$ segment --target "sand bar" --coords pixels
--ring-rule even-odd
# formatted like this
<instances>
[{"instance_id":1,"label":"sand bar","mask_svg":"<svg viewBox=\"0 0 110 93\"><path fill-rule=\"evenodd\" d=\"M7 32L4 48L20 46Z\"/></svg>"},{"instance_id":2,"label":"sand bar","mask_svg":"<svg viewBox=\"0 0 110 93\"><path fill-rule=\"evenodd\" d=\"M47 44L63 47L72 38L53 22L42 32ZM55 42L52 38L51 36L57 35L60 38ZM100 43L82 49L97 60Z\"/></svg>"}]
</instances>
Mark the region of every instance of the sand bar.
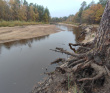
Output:
<instances>
[{"instance_id":1,"label":"sand bar","mask_svg":"<svg viewBox=\"0 0 110 93\"><path fill-rule=\"evenodd\" d=\"M37 37L48 35L54 33L61 31L62 30L58 28L54 25L30 25L26 26L22 26L8 27L0 27L0 43L2 43L14 41L19 40L32 38Z\"/></svg>"}]
</instances>

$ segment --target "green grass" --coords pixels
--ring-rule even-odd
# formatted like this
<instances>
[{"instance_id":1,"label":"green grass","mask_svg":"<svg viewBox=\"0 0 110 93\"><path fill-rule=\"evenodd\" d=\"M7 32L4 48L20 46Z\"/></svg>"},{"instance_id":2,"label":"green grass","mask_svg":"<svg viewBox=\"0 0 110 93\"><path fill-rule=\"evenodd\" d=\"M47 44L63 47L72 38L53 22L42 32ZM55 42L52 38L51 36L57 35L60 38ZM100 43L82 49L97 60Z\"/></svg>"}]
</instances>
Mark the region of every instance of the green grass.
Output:
<instances>
[{"instance_id":1,"label":"green grass","mask_svg":"<svg viewBox=\"0 0 110 93\"><path fill-rule=\"evenodd\" d=\"M92 37L95 37L95 35L92 35Z\"/></svg>"},{"instance_id":2,"label":"green grass","mask_svg":"<svg viewBox=\"0 0 110 93\"><path fill-rule=\"evenodd\" d=\"M31 22L21 21L0 21L0 27L10 27L19 26L30 25L34 25L43 24L47 24L42 22L37 22L29 21Z\"/></svg>"}]
</instances>

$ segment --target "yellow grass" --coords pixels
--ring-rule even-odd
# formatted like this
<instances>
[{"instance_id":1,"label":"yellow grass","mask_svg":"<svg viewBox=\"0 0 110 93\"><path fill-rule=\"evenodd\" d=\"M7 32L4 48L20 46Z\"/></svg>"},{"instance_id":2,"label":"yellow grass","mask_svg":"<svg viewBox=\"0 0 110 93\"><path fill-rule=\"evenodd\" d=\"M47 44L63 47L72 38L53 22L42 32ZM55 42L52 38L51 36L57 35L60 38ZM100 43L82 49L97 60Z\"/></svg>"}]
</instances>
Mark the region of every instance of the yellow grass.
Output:
<instances>
[{"instance_id":1,"label":"yellow grass","mask_svg":"<svg viewBox=\"0 0 110 93\"><path fill-rule=\"evenodd\" d=\"M29 21L31 22L21 21L0 21L0 27L9 27L20 26L27 25L31 25L44 24L43 22L37 22Z\"/></svg>"}]
</instances>

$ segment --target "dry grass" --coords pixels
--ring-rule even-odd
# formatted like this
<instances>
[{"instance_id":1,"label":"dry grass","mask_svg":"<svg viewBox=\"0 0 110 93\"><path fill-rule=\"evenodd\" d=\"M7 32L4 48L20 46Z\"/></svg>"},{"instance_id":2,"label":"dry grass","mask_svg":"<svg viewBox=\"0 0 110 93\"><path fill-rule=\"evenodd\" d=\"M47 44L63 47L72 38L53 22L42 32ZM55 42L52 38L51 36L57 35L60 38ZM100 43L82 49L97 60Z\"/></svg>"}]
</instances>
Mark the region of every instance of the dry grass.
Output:
<instances>
[{"instance_id":1,"label":"dry grass","mask_svg":"<svg viewBox=\"0 0 110 93\"><path fill-rule=\"evenodd\" d=\"M19 26L28 25L32 25L43 24L45 23L40 22L36 22L30 21L32 22L19 21L0 21L0 27L10 27Z\"/></svg>"}]
</instances>

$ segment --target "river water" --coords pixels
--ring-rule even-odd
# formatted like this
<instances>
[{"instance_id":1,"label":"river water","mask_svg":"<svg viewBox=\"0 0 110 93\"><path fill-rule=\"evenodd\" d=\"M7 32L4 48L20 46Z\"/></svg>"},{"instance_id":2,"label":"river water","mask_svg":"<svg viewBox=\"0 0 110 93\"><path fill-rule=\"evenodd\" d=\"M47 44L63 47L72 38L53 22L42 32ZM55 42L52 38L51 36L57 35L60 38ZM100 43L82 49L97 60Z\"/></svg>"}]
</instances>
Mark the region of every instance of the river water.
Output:
<instances>
[{"instance_id":1,"label":"river water","mask_svg":"<svg viewBox=\"0 0 110 93\"><path fill-rule=\"evenodd\" d=\"M42 74L45 72L45 68L48 68L48 71L52 71L54 70L56 65L54 65L50 66L49 64L56 59L60 57L61 58L66 58L70 57L66 55L61 53L57 53L53 51L49 50L52 49L56 49L54 48L59 47L69 50L67 51L71 51L69 48L68 43L76 43L76 38L78 37L79 33L79 28L72 27L60 25L57 25L57 27L63 30L63 31L53 34L37 38L30 39L13 42L2 44L0 46L0 93L29 93L34 85L45 77L46 76Z\"/></svg>"}]
</instances>

